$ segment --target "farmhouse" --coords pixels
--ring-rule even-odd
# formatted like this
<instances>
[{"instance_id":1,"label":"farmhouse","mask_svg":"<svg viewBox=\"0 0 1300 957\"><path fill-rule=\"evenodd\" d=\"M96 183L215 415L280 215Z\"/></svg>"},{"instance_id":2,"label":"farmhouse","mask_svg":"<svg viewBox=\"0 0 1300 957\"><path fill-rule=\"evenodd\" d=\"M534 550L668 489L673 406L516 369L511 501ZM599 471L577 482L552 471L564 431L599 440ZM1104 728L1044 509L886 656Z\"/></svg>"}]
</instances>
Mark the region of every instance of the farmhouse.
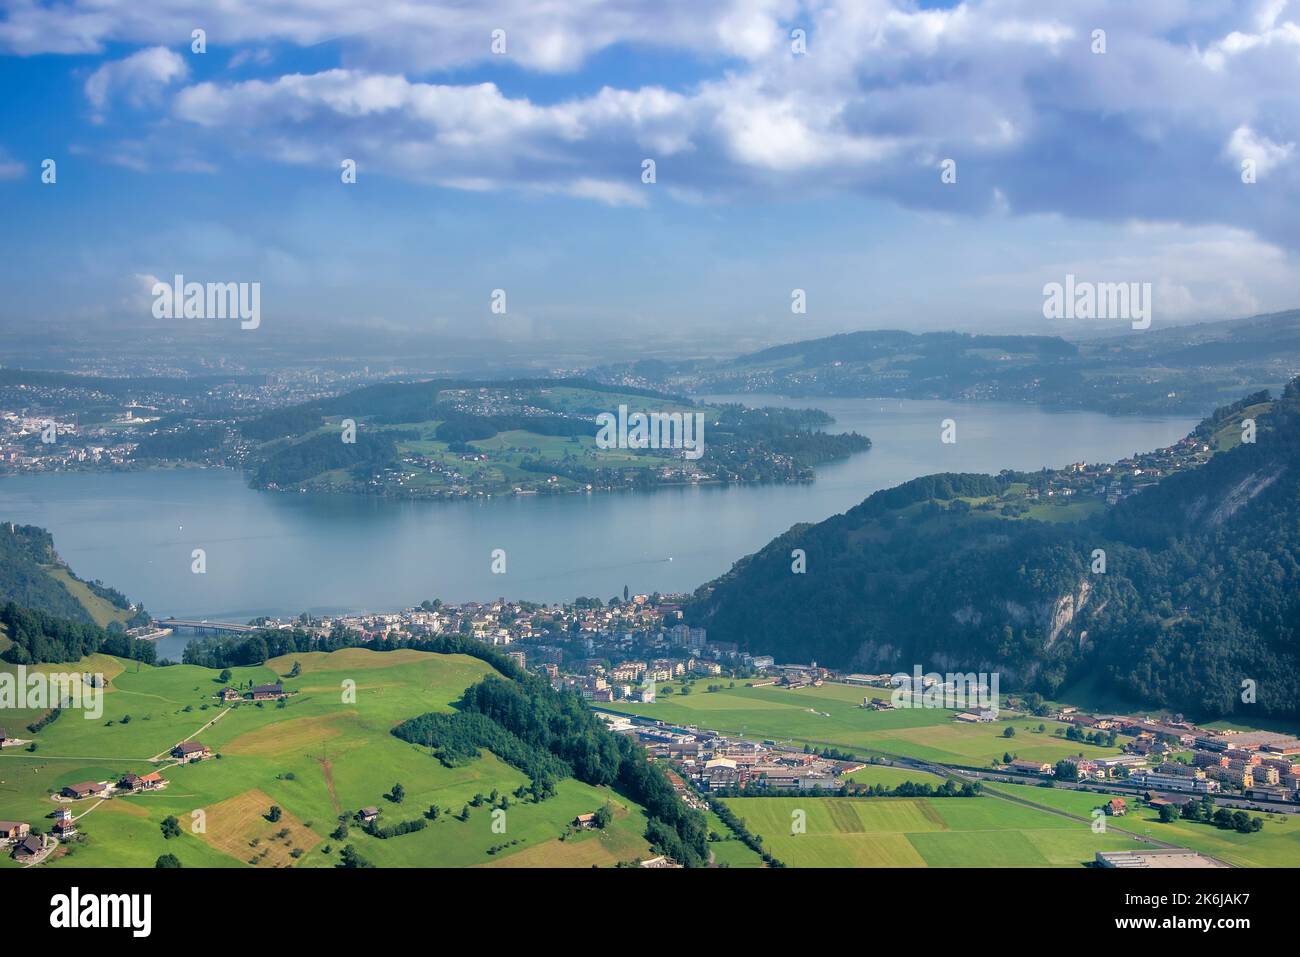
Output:
<instances>
[{"instance_id":1,"label":"farmhouse","mask_svg":"<svg viewBox=\"0 0 1300 957\"><path fill-rule=\"evenodd\" d=\"M359 813L363 824L368 824L374 822L379 817L379 810L375 807L367 807L361 809Z\"/></svg>"},{"instance_id":2,"label":"farmhouse","mask_svg":"<svg viewBox=\"0 0 1300 957\"><path fill-rule=\"evenodd\" d=\"M596 817L594 813L585 813L576 816L573 822L574 827L587 828L591 828L595 826L595 821Z\"/></svg>"},{"instance_id":3,"label":"farmhouse","mask_svg":"<svg viewBox=\"0 0 1300 957\"><path fill-rule=\"evenodd\" d=\"M234 688L228 687L223 689L217 696L224 703L229 703L241 701L243 697L241 692Z\"/></svg>"},{"instance_id":4,"label":"farmhouse","mask_svg":"<svg viewBox=\"0 0 1300 957\"><path fill-rule=\"evenodd\" d=\"M29 835L15 845L13 857L18 860L30 860L39 856L44 850L43 838L35 835Z\"/></svg>"},{"instance_id":5,"label":"farmhouse","mask_svg":"<svg viewBox=\"0 0 1300 957\"><path fill-rule=\"evenodd\" d=\"M279 682L272 684L255 686L252 690L251 694L254 701L276 700L287 698L288 694L283 688L281 684Z\"/></svg>"},{"instance_id":6,"label":"farmhouse","mask_svg":"<svg viewBox=\"0 0 1300 957\"><path fill-rule=\"evenodd\" d=\"M172 756L178 759L183 763L188 763L203 760L211 755L211 750L197 741L179 743L171 752Z\"/></svg>"},{"instance_id":7,"label":"farmhouse","mask_svg":"<svg viewBox=\"0 0 1300 957\"><path fill-rule=\"evenodd\" d=\"M1127 812L1127 806L1125 800L1121 798L1113 798L1103 805L1104 813L1109 816L1124 816Z\"/></svg>"},{"instance_id":8,"label":"farmhouse","mask_svg":"<svg viewBox=\"0 0 1300 957\"><path fill-rule=\"evenodd\" d=\"M163 783L160 773L153 772L144 776L140 776L133 773L125 774L117 786L123 791L140 791L156 789Z\"/></svg>"},{"instance_id":9,"label":"farmhouse","mask_svg":"<svg viewBox=\"0 0 1300 957\"><path fill-rule=\"evenodd\" d=\"M0 821L0 843L8 844L20 841L28 835L30 828L28 824L24 822Z\"/></svg>"},{"instance_id":10,"label":"farmhouse","mask_svg":"<svg viewBox=\"0 0 1300 957\"><path fill-rule=\"evenodd\" d=\"M64 786L61 792L63 796L78 800L94 796L106 796L108 787L105 783L88 781Z\"/></svg>"},{"instance_id":11,"label":"farmhouse","mask_svg":"<svg viewBox=\"0 0 1300 957\"><path fill-rule=\"evenodd\" d=\"M62 807L55 813L55 823L52 829L54 835L60 839L65 840L76 834L77 830L71 810Z\"/></svg>"}]
</instances>

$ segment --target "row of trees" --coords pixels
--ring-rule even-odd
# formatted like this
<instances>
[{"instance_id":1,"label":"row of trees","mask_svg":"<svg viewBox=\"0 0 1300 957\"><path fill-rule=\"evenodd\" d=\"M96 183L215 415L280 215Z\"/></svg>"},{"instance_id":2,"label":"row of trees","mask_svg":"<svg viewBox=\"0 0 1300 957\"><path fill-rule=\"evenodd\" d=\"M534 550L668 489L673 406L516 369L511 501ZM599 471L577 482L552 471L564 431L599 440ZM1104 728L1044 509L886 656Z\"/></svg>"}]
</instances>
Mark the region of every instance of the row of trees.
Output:
<instances>
[{"instance_id":1,"label":"row of trees","mask_svg":"<svg viewBox=\"0 0 1300 957\"><path fill-rule=\"evenodd\" d=\"M543 749L565 761L576 779L597 786L610 786L643 806L650 819L646 835L656 849L689 867L707 864L707 827L703 815L681 803L663 770L649 760L643 749L628 738L611 733L575 693L554 691L543 679L525 674L520 681L507 681L491 675L467 690L460 704L463 711L485 715L532 746Z\"/></svg>"},{"instance_id":2,"label":"row of trees","mask_svg":"<svg viewBox=\"0 0 1300 957\"><path fill-rule=\"evenodd\" d=\"M402 722L390 732L402 740L429 747L434 755L447 767L460 767L480 756L480 748L486 748L502 760L525 773L542 792L553 790L554 781L569 775L571 770L568 764L548 751L529 744L488 716L480 713L457 712L453 714L429 713Z\"/></svg>"}]
</instances>

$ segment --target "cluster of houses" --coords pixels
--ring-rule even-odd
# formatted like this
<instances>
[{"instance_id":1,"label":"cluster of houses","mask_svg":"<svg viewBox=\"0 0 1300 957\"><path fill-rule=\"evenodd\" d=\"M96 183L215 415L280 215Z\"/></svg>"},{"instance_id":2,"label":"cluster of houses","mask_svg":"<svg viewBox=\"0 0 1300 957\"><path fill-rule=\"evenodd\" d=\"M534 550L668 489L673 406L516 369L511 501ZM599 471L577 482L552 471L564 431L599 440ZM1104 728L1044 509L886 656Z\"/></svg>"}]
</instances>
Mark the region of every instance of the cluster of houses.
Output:
<instances>
[{"instance_id":1,"label":"cluster of houses","mask_svg":"<svg viewBox=\"0 0 1300 957\"><path fill-rule=\"evenodd\" d=\"M540 664L536 670L548 678L555 690L574 690L588 701L605 702L622 700L649 703L656 701L655 683L665 683L691 675L704 677L721 675L723 667L715 660L687 658L632 659L608 665L601 659L580 660L573 665L579 673L562 672L556 664ZM522 651L509 652L511 658L522 664L528 660Z\"/></svg>"},{"instance_id":2,"label":"cluster of houses","mask_svg":"<svg viewBox=\"0 0 1300 957\"><path fill-rule=\"evenodd\" d=\"M66 802L76 802L92 799L105 799L117 794L142 793L164 789L167 783L159 772L153 771L142 775L129 772L116 781L86 781L67 784L60 789L57 799ZM38 859L49 849L42 837L30 834L30 825L23 822L0 821L0 846L11 847L15 859L29 861ZM180 742L168 753L180 763L192 763L212 756L212 749L196 741ZM77 833L73 812L69 807L63 806L55 809L51 836L60 841L66 841Z\"/></svg>"},{"instance_id":3,"label":"cluster of houses","mask_svg":"<svg viewBox=\"0 0 1300 957\"><path fill-rule=\"evenodd\" d=\"M754 787L785 791L838 790L843 784L843 776L864 767L863 763L832 760L802 751L783 748L772 741L759 742L725 737L713 731L690 728L675 728L644 720L605 715L612 730L632 736L655 758L671 761L704 793ZM678 792L685 792L684 783Z\"/></svg>"},{"instance_id":4,"label":"cluster of houses","mask_svg":"<svg viewBox=\"0 0 1300 957\"><path fill-rule=\"evenodd\" d=\"M372 640L401 641L446 634L464 634L507 651L521 667L547 672L553 681L563 676L575 679L567 684L592 700L640 700L635 684L671 680L685 673L707 676L739 671L749 674L775 668L772 656L743 653L735 642L711 640L706 629L685 623L682 596L640 595L603 602L584 598L569 604L540 605L499 599L493 602L450 604L430 602L400 611L336 617L266 621L266 627L301 628L324 637L341 628Z\"/></svg>"},{"instance_id":5,"label":"cluster of houses","mask_svg":"<svg viewBox=\"0 0 1300 957\"><path fill-rule=\"evenodd\" d=\"M30 861L38 858L44 854L46 846L43 837L30 833L30 825L24 822L0 821L0 847L10 848L12 856L18 861Z\"/></svg>"},{"instance_id":6,"label":"cluster of houses","mask_svg":"<svg viewBox=\"0 0 1300 957\"><path fill-rule=\"evenodd\" d=\"M0 847L9 847L13 858L21 862L30 862L41 859L57 842L69 840L78 833L71 808L62 807L55 810L53 816L54 822L50 830L50 842L42 835L32 833L29 823L12 821L0 821Z\"/></svg>"},{"instance_id":7,"label":"cluster of houses","mask_svg":"<svg viewBox=\"0 0 1300 957\"><path fill-rule=\"evenodd\" d=\"M1157 483L1163 476L1201 466L1211 458L1212 450L1204 439L1189 434L1171 446L1123 459L1113 464L1077 462L1062 469L1047 472L1025 491L1024 497L1029 503L1077 495L1092 495L1105 498L1108 504L1115 504L1127 496Z\"/></svg>"},{"instance_id":8,"label":"cluster of houses","mask_svg":"<svg viewBox=\"0 0 1300 957\"><path fill-rule=\"evenodd\" d=\"M34 471L57 470L89 464L121 465L127 462L138 443L126 439L129 434L105 428L91 429L80 435L77 423L41 416L30 416L11 411L0 412L0 471ZM53 436L57 441L35 441L35 437Z\"/></svg>"},{"instance_id":9,"label":"cluster of houses","mask_svg":"<svg viewBox=\"0 0 1300 957\"><path fill-rule=\"evenodd\" d=\"M1201 729L1177 716L1167 723L1129 717L1082 715L1072 708L1064 708L1059 719L1090 730L1111 731L1133 736L1123 754L1096 758L1072 758L1080 780L1125 778L1127 783L1155 791L1212 794L1229 788L1247 797L1279 801L1300 801L1300 794L1300 739L1276 732L1226 732ZM1015 759L1006 768L1026 775L1053 776L1055 767L1050 763Z\"/></svg>"}]
</instances>

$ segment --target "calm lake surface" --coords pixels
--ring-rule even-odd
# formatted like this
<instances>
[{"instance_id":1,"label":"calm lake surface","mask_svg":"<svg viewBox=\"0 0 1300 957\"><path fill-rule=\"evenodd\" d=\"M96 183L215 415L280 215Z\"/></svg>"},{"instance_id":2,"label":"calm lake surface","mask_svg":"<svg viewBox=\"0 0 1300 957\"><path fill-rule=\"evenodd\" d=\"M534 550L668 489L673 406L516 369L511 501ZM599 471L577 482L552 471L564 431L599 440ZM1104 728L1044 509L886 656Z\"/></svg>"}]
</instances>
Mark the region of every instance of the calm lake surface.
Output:
<instances>
[{"instance_id":1,"label":"calm lake surface","mask_svg":"<svg viewBox=\"0 0 1300 957\"><path fill-rule=\"evenodd\" d=\"M1054 468L1078 461L1108 461L1172 443L1198 422L1191 417L1110 417L1095 413L1063 413L1010 404L852 399L798 400L750 395L730 398L748 404L823 408L837 418L833 431L857 431L872 438L873 449L819 469L817 481L808 485L665 489L650 493L511 497L472 502L403 502L344 496L254 492L235 472L190 470L113 474L32 475L0 479L0 519L39 525L53 531L56 547L81 577L102 579L161 616L243 621L259 615L391 610L439 597L452 602L506 597L552 602L587 594L607 599L628 585L634 593L690 591L798 522L816 522L847 509L875 491L930 472ZM957 421L957 444L940 443L940 422L949 416ZM507 551L507 574L491 574L491 552L498 547ZM206 550L207 574L191 573L191 551Z\"/></svg>"}]
</instances>

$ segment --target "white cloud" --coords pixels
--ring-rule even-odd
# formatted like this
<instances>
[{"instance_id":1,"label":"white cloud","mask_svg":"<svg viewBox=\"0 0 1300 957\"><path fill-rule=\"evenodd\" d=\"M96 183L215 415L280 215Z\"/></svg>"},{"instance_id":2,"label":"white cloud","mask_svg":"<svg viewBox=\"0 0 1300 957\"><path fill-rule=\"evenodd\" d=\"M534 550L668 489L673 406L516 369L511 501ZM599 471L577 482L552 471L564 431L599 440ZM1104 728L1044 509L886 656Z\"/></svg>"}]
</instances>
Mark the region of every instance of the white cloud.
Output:
<instances>
[{"instance_id":1,"label":"white cloud","mask_svg":"<svg viewBox=\"0 0 1300 957\"><path fill-rule=\"evenodd\" d=\"M113 98L121 97L136 109L158 104L165 88L174 83L185 80L189 75L189 68L183 57L164 47L151 47L137 52L121 60L106 62L91 74L84 84L84 92L96 112L103 112Z\"/></svg>"},{"instance_id":2,"label":"white cloud","mask_svg":"<svg viewBox=\"0 0 1300 957\"><path fill-rule=\"evenodd\" d=\"M147 13L128 0L67 0L56 9L31 0L9 0L0 46L17 53L102 51L110 44L175 44L199 23L231 53L226 65L259 77L241 82L206 81L179 91L170 108L191 148L219 157L230 150L287 163L335 166L343 156L364 160L364 169L459 188L545 190L620 204L646 201L637 179L643 157L660 161L662 193L710 203L748 189L861 190L947 213L1013 209L1019 215L1053 211L1114 222L1125 216L1186 217L1191 207L1203 223L1229 222L1300 241L1300 228L1276 212L1299 199L1300 180L1275 178L1270 205L1217 190L1213 166L1252 149L1262 171L1288 161L1300 131L1300 37L1296 0L1224 4L1094 2L1045 8L1040 0L967 0L947 9L922 9L910 0L629 0L538 5L532 0L483 0L479 3L327 0L179 0ZM98 112L118 98L146 107L187 76L186 58L155 45L99 68L86 82L86 94ZM567 100L526 96L528 72L581 71L595 54L617 47L621 56L668 53L664 82L632 89L592 89L597 77L580 73ZM273 65L294 59L281 45L327 47L338 68L276 76ZM489 75L495 62L508 67L509 84L450 82L457 68L476 66ZM956 157L962 174L953 190L934 191L933 157ZM807 32L808 55L793 56L788 34L797 27ZM1100 25L1108 30L1108 52L1092 55L1090 33ZM489 47L493 29L506 30L508 55L494 58ZM115 152L133 165L160 165L139 155L149 144ZM177 145L159 136L157 150Z\"/></svg>"},{"instance_id":3,"label":"white cloud","mask_svg":"<svg viewBox=\"0 0 1300 957\"><path fill-rule=\"evenodd\" d=\"M1293 142L1278 144L1243 125L1234 130L1225 148L1226 155L1238 165L1247 160L1253 160L1257 174L1263 176L1291 158L1295 146Z\"/></svg>"}]
</instances>

